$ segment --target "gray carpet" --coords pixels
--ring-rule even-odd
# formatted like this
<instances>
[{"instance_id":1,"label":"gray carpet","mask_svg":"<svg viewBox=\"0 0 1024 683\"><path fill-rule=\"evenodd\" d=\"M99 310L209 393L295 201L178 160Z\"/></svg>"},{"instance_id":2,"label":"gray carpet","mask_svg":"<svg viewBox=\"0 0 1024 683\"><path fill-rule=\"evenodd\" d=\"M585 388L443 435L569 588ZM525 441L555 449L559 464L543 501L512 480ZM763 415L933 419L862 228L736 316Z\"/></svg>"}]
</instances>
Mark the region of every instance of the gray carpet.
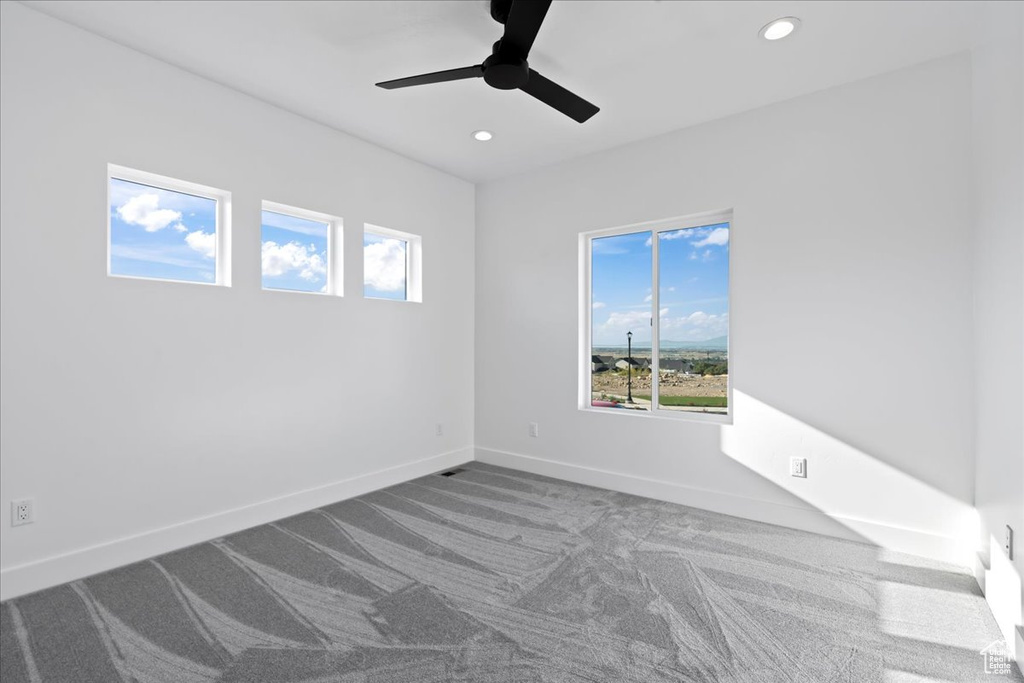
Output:
<instances>
[{"instance_id":1,"label":"gray carpet","mask_svg":"<svg viewBox=\"0 0 1024 683\"><path fill-rule=\"evenodd\" d=\"M290 682L430 683L435 681L652 683L660 681L715 683L1023 680L985 675L979 650L999 636L975 583L961 570L881 552L877 548L475 463L453 478L434 475L2 604L0 680L89 683Z\"/></svg>"}]
</instances>

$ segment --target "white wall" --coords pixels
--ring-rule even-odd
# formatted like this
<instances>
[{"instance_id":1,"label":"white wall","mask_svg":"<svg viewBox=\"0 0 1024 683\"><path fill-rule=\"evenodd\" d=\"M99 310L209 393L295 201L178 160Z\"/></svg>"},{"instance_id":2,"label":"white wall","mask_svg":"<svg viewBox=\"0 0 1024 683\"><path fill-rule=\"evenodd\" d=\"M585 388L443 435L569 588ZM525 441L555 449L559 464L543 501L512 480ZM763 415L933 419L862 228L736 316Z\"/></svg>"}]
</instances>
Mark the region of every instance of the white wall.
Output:
<instances>
[{"instance_id":1,"label":"white wall","mask_svg":"<svg viewBox=\"0 0 1024 683\"><path fill-rule=\"evenodd\" d=\"M972 60L974 165L975 173L975 340L977 364L976 443L976 502L981 523L981 557L983 564L978 574L997 620L1018 661L1024 658L1024 643L1012 633L1024 614L1021 578L1024 574L1024 340L1024 6L1020 3L987 3ZM1007 524L1017 532L1015 557L1011 563L1002 549Z\"/></svg>"},{"instance_id":2,"label":"white wall","mask_svg":"<svg viewBox=\"0 0 1024 683\"><path fill-rule=\"evenodd\" d=\"M34 496L37 522L17 529L0 523L3 599L468 460L473 442L474 186L165 65L11 2L2 6L2 60L0 260L2 422L0 426L0 507L8 511L11 498ZM106 170L108 161L233 192L233 287L227 289L106 277ZM263 198L344 217L347 269L344 299L260 291L260 209ZM423 235L423 304L362 300L361 228L363 221ZM435 437L434 422L444 422L444 437ZM344 107L341 94L324 93Z\"/></svg>"},{"instance_id":3,"label":"white wall","mask_svg":"<svg viewBox=\"0 0 1024 683\"><path fill-rule=\"evenodd\" d=\"M1008 522L1024 534L1022 301L1020 167L1021 132L1020 19L995 18L993 47L837 88L478 188L475 239L473 186L162 64L12 3L2 3L0 223L0 382L0 508L19 496L35 497L37 523L22 528L0 525L2 599L455 464L472 456L476 396L476 455L484 460L950 559L960 559L976 495L987 539ZM581 231L721 208L734 208L732 340L735 422L730 427L577 411L577 235ZM105 277L105 171L108 161L214 186L234 193L233 286L230 290ZM262 198L343 216L346 221L346 298L336 299L260 291L258 213ZM364 221L424 235L424 304L416 305L361 300L360 228ZM990 583L1020 592L1021 554L1014 567L988 554ZM809 458L808 480L785 476L789 456ZM977 201L972 215L971 78ZM972 365L974 350L1010 360ZM529 421L540 421L540 439L526 436Z\"/></svg>"},{"instance_id":4,"label":"white wall","mask_svg":"<svg viewBox=\"0 0 1024 683\"><path fill-rule=\"evenodd\" d=\"M970 61L962 54L800 98L477 188L476 444L479 459L745 516L867 540L907 551L964 562L973 539L973 426L970 123ZM583 231L733 207L732 253L731 356L735 419L728 427L632 415L598 414L577 410L578 234ZM809 463L807 480L787 477L789 456L805 456ZM529 438L527 422L539 421L540 438Z\"/></svg>"}]
</instances>

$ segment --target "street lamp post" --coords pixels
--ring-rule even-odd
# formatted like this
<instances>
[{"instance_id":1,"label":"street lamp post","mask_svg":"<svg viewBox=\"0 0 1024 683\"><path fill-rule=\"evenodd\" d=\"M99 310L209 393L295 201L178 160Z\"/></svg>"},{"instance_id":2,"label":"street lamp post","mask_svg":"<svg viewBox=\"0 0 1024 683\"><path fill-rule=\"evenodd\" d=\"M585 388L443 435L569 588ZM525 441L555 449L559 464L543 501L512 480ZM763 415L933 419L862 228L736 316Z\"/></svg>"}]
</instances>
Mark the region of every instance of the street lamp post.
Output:
<instances>
[{"instance_id":1,"label":"street lamp post","mask_svg":"<svg viewBox=\"0 0 1024 683\"><path fill-rule=\"evenodd\" d=\"M628 346L627 355L627 370L628 374L627 387L627 404L632 404L634 403L631 392L631 374L632 364L631 345L632 333L630 330L627 334L627 342Z\"/></svg>"}]
</instances>

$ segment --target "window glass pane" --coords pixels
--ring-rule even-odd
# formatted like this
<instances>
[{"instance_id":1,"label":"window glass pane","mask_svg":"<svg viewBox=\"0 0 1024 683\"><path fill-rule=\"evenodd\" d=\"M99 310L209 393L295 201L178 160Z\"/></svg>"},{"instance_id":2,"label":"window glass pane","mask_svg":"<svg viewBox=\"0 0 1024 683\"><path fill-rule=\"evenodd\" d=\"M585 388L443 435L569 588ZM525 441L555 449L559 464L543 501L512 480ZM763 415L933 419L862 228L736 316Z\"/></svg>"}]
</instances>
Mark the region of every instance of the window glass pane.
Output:
<instances>
[{"instance_id":1,"label":"window glass pane","mask_svg":"<svg viewBox=\"0 0 1024 683\"><path fill-rule=\"evenodd\" d=\"M404 240L377 235L364 231L364 297L403 300L407 300L407 271L408 243Z\"/></svg>"},{"instance_id":2,"label":"window glass pane","mask_svg":"<svg viewBox=\"0 0 1024 683\"><path fill-rule=\"evenodd\" d=\"M728 393L728 339L729 223L659 233L659 409L726 414Z\"/></svg>"},{"instance_id":3,"label":"window glass pane","mask_svg":"<svg viewBox=\"0 0 1024 683\"><path fill-rule=\"evenodd\" d=\"M649 410L651 398L651 338L652 232L644 232L591 239L592 259L592 316L591 379L592 405L600 407Z\"/></svg>"},{"instance_id":4,"label":"window glass pane","mask_svg":"<svg viewBox=\"0 0 1024 683\"><path fill-rule=\"evenodd\" d=\"M216 281L217 235L217 200L114 178L110 178L110 233L109 237L110 275L116 275L194 282L212 283Z\"/></svg>"},{"instance_id":5,"label":"window glass pane","mask_svg":"<svg viewBox=\"0 0 1024 683\"><path fill-rule=\"evenodd\" d=\"M328 244L329 224L265 210L262 213L262 243L261 250L262 272L262 285L264 289L272 289L323 293L327 292Z\"/></svg>"}]
</instances>

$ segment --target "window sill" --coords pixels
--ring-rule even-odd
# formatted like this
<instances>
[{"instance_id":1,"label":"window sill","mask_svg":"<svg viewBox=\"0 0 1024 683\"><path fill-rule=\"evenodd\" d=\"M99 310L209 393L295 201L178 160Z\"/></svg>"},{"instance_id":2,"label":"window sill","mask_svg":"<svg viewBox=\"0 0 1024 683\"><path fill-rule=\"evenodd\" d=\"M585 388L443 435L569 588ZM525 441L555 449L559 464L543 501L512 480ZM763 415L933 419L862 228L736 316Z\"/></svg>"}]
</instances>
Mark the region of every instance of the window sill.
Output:
<instances>
[{"instance_id":1,"label":"window sill","mask_svg":"<svg viewBox=\"0 0 1024 683\"><path fill-rule=\"evenodd\" d=\"M384 297L376 297L364 295L363 299L370 301L385 301L397 303L414 304L419 304L423 302L421 300L413 299L392 299Z\"/></svg>"},{"instance_id":2,"label":"window sill","mask_svg":"<svg viewBox=\"0 0 1024 683\"><path fill-rule=\"evenodd\" d=\"M194 280L181 280L177 279L142 276L113 273L108 272L107 277L114 278L141 281L145 281L177 284L198 285L208 287L217 287L230 288L229 284L219 282L215 282Z\"/></svg>"},{"instance_id":3,"label":"window sill","mask_svg":"<svg viewBox=\"0 0 1024 683\"><path fill-rule=\"evenodd\" d=\"M706 413L694 411L646 410L636 410L620 408L611 408L582 405L577 408L582 412L628 416L643 419L659 419L697 423L723 425L731 425L733 421L731 410L728 414Z\"/></svg>"}]
</instances>

